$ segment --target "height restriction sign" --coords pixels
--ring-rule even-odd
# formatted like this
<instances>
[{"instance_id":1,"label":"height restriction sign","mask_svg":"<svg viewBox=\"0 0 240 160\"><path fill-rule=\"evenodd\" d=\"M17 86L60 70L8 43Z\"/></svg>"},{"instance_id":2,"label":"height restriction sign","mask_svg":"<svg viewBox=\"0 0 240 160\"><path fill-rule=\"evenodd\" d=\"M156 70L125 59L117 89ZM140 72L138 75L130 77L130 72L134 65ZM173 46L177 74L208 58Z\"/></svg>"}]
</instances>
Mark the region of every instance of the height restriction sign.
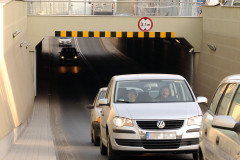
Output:
<instances>
[{"instance_id":1,"label":"height restriction sign","mask_svg":"<svg viewBox=\"0 0 240 160\"><path fill-rule=\"evenodd\" d=\"M153 23L151 19L147 17L142 17L138 22L138 26L141 31L146 32L150 31L152 29L153 25Z\"/></svg>"}]
</instances>

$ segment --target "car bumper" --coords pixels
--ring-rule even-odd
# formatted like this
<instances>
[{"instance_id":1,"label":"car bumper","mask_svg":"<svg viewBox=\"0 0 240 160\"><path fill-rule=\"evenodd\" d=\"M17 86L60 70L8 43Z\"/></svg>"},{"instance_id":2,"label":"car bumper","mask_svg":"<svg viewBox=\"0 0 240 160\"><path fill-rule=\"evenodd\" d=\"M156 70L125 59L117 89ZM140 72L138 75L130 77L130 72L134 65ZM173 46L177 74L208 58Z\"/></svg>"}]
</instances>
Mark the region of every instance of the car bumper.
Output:
<instances>
[{"instance_id":1,"label":"car bumper","mask_svg":"<svg viewBox=\"0 0 240 160\"><path fill-rule=\"evenodd\" d=\"M133 126L135 127L127 127L117 128L113 125L111 125L111 129L109 131L112 147L115 150L121 151L144 152L181 152L183 153L188 152L192 153L199 149L199 126L183 126L182 128L175 130L166 130L162 131L150 130L141 129L136 125ZM146 137L147 131L148 133L153 132L175 132L176 134L176 138L174 139L147 139Z\"/></svg>"},{"instance_id":2,"label":"car bumper","mask_svg":"<svg viewBox=\"0 0 240 160\"><path fill-rule=\"evenodd\" d=\"M66 43L59 43L59 46L72 46L72 44Z\"/></svg>"}]
</instances>

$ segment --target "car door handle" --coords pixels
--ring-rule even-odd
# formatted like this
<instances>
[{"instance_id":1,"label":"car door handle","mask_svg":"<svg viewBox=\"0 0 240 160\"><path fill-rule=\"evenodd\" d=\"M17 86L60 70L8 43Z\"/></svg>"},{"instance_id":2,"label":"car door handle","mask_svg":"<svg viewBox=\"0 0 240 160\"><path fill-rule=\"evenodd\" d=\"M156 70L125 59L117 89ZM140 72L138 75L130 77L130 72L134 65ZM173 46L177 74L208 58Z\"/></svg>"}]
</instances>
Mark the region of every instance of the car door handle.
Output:
<instances>
[{"instance_id":1,"label":"car door handle","mask_svg":"<svg viewBox=\"0 0 240 160\"><path fill-rule=\"evenodd\" d=\"M219 136L217 136L216 141L216 145L219 145L220 140Z\"/></svg>"}]
</instances>

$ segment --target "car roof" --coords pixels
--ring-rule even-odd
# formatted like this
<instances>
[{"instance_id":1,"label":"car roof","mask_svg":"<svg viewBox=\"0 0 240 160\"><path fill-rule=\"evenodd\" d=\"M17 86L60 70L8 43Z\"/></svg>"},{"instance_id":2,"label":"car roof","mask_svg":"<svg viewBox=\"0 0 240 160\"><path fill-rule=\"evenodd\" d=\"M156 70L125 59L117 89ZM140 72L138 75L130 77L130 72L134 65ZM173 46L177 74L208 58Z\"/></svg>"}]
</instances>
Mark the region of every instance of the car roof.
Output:
<instances>
[{"instance_id":1,"label":"car roof","mask_svg":"<svg viewBox=\"0 0 240 160\"><path fill-rule=\"evenodd\" d=\"M234 74L236 75L231 75L224 78L220 83L220 84L230 82L234 82L235 81L239 83L240 81L240 74Z\"/></svg>"},{"instance_id":2,"label":"car roof","mask_svg":"<svg viewBox=\"0 0 240 160\"><path fill-rule=\"evenodd\" d=\"M113 77L113 78L115 81L128 80L139 80L154 79L161 79L176 80L185 80L185 78L179 75L169 74L130 74L126 75L118 75Z\"/></svg>"}]
</instances>

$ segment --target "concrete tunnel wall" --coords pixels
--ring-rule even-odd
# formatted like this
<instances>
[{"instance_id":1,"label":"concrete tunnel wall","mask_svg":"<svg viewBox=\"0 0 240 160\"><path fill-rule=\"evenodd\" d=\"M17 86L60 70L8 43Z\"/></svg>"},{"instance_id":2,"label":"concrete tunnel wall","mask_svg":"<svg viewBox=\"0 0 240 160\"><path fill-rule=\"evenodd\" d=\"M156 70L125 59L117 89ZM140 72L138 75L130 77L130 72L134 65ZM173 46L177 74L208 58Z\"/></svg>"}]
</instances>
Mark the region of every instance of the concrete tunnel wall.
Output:
<instances>
[{"instance_id":1,"label":"concrete tunnel wall","mask_svg":"<svg viewBox=\"0 0 240 160\"><path fill-rule=\"evenodd\" d=\"M201 52L199 58L199 62L198 69L196 73L195 92L199 95L207 96L210 101L218 85L223 78L230 75L235 74L240 74L240 20L240 9L237 7L227 7L215 6L211 7L205 6L203 8L203 37L201 45ZM216 51L212 51L208 46L210 44L216 46Z\"/></svg>"},{"instance_id":2,"label":"concrete tunnel wall","mask_svg":"<svg viewBox=\"0 0 240 160\"><path fill-rule=\"evenodd\" d=\"M0 159L2 158L10 146L14 139L16 140L27 121L32 112L34 100L35 93L34 93L33 66L32 54L26 48L26 44L22 47L20 47L20 43L27 40L26 31L27 33L27 12L25 12L27 9L27 4L22 2L16 1L12 1L12 2L5 4L2 8L0 15L3 16L2 25L3 23L3 43L1 47L0 56L0 127L1 125L0 134ZM22 31L15 37L13 39L13 33L18 30Z\"/></svg>"}]
</instances>

